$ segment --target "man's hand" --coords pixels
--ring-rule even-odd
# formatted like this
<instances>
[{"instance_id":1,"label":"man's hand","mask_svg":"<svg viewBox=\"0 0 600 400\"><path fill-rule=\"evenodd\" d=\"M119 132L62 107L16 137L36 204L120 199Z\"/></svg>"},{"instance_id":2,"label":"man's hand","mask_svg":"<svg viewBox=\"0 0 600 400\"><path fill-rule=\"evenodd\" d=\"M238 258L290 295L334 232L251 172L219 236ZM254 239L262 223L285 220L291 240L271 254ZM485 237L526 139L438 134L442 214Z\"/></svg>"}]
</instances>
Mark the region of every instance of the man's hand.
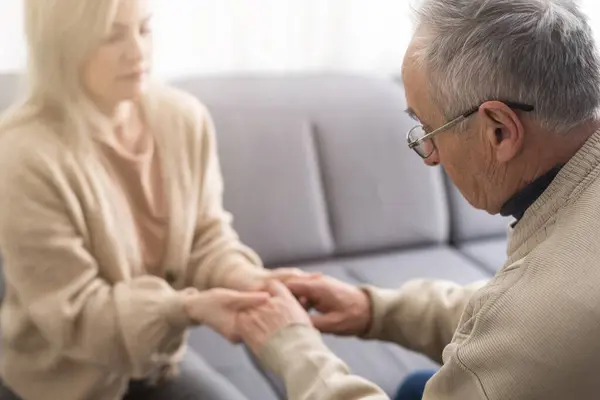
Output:
<instances>
[{"instance_id":1,"label":"man's hand","mask_svg":"<svg viewBox=\"0 0 600 400\"><path fill-rule=\"evenodd\" d=\"M259 306L267 302L270 296L267 292L263 292L243 293L227 289L216 288L201 292L193 291L184 294L184 308L190 319L197 324L205 324L222 335L231 342L235 343L240 341L236 324L237 314L242 311L251 308Z\"/></svg>"},{"instance_id":2,"label":"man's hand","mask_svg":"<svg viewBox=\"0 0 600 400\"><path fill-rule=\"evenodd\" d=\"M371 306L369 297L365 292L358 288L330 277L323 276L317 279L296 279L287 281L286 285L296 297L306 299L320 314L311 316L312 324L321 332L339 335L362 335L370 328L371 320Z\"/></svg>"},{"instance_id":3,"label":"man's hand","mask_svg":"<svg viewBox=\"0 0 600 400\"><path fill-rule=\"evenodd\" d=\"M311 320L307 313L290 292L281 282L274 280L268 283L267 288L272 297L267 302L262 305L239 313L237 326L241 337L255 354L266 344L268 340L281 330L289 326L301 324L311 326Z\"/></svg>"}]
</instances>

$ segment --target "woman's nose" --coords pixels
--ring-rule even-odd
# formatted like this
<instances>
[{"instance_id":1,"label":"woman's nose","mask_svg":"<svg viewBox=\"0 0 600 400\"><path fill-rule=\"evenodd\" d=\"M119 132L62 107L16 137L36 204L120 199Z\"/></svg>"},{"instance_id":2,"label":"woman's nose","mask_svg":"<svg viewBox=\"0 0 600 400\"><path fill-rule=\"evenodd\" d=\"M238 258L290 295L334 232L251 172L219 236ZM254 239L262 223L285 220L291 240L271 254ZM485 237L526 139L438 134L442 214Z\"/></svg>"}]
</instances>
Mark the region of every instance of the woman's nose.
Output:
<instances>
[{"instance_id":1,"label":"woman's nose","mask_svg":"<svg viewBox=\"0 0 600 400\"><path fill-rule=\"evenodd\" d=\"M129 46L128 44L126 56L129 61L138 61L142 59L144 55L144 43L141 37L137 35L131 37L129 41Z\"/></svg>"}]
</instances>

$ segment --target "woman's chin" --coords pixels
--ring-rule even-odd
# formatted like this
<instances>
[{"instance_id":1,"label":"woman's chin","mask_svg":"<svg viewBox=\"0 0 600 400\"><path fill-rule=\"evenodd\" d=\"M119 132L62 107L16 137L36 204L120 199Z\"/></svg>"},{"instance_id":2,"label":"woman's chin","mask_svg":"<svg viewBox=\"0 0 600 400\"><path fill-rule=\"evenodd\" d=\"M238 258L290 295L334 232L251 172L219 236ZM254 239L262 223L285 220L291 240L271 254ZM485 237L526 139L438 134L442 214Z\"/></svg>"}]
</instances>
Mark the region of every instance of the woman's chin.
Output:
<instances>
[{"instance_id":1,"label":"woman's chin","mask_svg":"<svg viewBox=\"0 0 600 400\"><path fill-rule=\"evenodd\" d=\"M119 89L120 97L124 100L131 100L139 98L148 91L149 82L147 77L140 77L142 78L124 81L119 85Z\"/></svg>"},{"instance_id":2,"label":"woman's chin","mask_svg":"<svg viewBox=\"0 0 600 400\"><path fill-rule=\"evenodd\" d=\"M147 91L147 85L139 85L135 86L132 86L128 88L124 88L124 90L120 91L120 96L117 96L123 101L129 101L136 100L142 97Z\"/></svg>"}]
</instances>

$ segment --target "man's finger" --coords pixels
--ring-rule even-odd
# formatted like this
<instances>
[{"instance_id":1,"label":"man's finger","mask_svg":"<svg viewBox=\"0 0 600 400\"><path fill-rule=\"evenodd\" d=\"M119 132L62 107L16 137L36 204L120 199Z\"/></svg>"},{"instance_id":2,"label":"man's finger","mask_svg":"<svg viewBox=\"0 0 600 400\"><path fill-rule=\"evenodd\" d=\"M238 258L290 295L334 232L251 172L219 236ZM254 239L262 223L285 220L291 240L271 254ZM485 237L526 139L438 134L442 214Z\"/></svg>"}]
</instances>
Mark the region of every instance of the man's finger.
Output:
<instances>
[{"instance_id":1,"label":"man's finger","mask_svg":"<svg viewBox=\"0 0 600 400\"><path fill-rule=\"evenodd\" d=\"M322 280L292 279L294 280L287 281L286 285L293 294L298 297L304 297L310 300L314 300L323 289L323 284Z\"/></svg>"},{"instance_id":2,"label":"man's finger","mask_svg":"<svg viewBox=\"0 0 600 400\"><path fill-rule=\"evenodd\" d=\"M269 293L261 292L242 292L238 293L232 294L230 305L237 311L245 310L246 309L256 307L262 305L268 301L270 297Z\"/></svg>"}]
</instances>

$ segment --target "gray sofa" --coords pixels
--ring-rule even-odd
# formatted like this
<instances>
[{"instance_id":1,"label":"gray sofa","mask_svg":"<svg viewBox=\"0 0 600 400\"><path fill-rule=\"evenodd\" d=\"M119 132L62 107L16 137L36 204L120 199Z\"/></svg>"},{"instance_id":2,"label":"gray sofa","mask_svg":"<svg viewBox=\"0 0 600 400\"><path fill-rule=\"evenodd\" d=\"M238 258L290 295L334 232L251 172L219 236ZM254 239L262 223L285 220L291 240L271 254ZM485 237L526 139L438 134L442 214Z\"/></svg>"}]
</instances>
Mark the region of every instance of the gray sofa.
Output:
<instances>
[{"instance_id":1,"label":"gray sofa","mask_svg":"<svg viewBox=\"0 0 600 400\"><path fill-rule=\"evenodd\" d=\"M486 214L469 206L439 168L428 168L406 145L405 134L414 122L404 115L405 101L401 86L391 80L353 75L319 74L313 75L208 77L183 79L172 83L195 95L208 106L215 120L225 184L225 206L235 217L235 226L242 239L259 253L268 267L293 266L326 273L351 283L369 283L384 287L398 287L409 279L422 277L451 280L466 283L490 277L504 262L507 219ZM415 369L436 366L424 357L391 344L327 336L325 340L333 351L349 364L352 371L378 384L391 395L405 375ZM242 346L233 346L208 329L200 328L192 332L190 345L253 400L285 399L285 393L279 382L255 364ZM15 77L0 77L0 109L12 99Z\"/></svg>"}]
</instances>

